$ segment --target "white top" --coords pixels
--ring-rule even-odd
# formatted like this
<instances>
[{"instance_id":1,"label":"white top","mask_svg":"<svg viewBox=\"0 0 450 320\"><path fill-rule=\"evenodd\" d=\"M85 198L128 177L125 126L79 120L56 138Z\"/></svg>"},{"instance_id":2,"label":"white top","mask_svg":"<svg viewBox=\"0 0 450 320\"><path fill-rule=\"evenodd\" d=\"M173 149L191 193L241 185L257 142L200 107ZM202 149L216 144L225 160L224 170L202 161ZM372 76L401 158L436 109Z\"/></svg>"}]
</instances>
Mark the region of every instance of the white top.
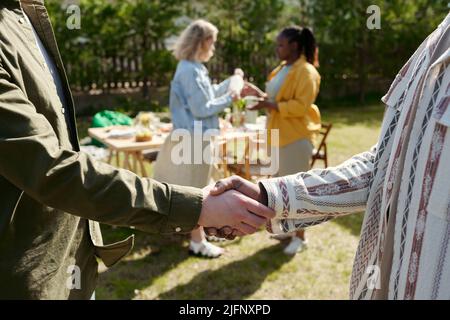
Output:
<instances>
[{"instance_id":1,"label":"white top","mask_svg":"<svg viewBox=\"0 0 450 320\"><path fill-rule=\"evenodd\" d=\"M266 85L266 92L268 96L268 98L270 102L274 102L276 101L276 97L284 82L286 77L292 66L288 66L286 65L282 67L282 68Z\"/></svg>"},{"instance_id":2,"label":"white top","mask_svg":"<svg viewBox=\"0 0 450 320\"><path fill-rule=\"evenodd\" d=\"M58 96L60 99L62 105L66 110L66 102L63 88L61 79L58 71L54 61L50 56L48 52L38 35L27 15L24 13L25 18L27 22L31 27L35 37L36 44L41 54L45 61L51 75L53 79L54 84L56 88Z\"/></svg>"}]
</instances>

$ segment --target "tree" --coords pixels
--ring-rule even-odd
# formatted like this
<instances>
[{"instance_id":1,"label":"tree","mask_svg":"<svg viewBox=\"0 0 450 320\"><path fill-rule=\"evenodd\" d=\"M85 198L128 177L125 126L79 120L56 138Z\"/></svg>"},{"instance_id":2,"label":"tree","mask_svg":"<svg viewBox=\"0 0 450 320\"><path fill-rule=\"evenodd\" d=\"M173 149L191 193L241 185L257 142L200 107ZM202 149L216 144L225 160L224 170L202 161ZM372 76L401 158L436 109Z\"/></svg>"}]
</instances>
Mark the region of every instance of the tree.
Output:
<instances>
[{"instance_id":1,"label":"tree","mask_svg":"<svg viewBox=\"0 0 450 320\"><path fill-rule=\"evenodd\" d=\"M323 80L322 87L344 87L346 82L357 82L360 101L363 102L369 88L374 86L375 79L393 79L396 73L427 35L432 32L448 12L446 1L440 0L435 1L425 0L408 1L402 0L385 1L381 0L350 0L346 1L330 0L319 1L299 0L300 6L305 22L313 26L320 48L321 66L320 70ZM369 30L366 25L369 16L365 10L371 5L377 5L381 10L381 29ZM334 91L331 95L337 95Z\"/></svg>"},{"instance_id":2,"label":"tree","mask_svg":"<svg viewBox=\"0 0 450 320\"><path fill-rule=\"evenodd\" d=\"M96 0L81 0L79 4L82 15L82 26L80 30L69 30L66 26L66 5L56 0L49 0L46 4L51 15L57 39L60 45L62 55L68 66L68 71L71 82L81 89L89 88L93 84L101 88L105 87L108 91L111 86L123 77L124 68L123 63L125 59L133 66L127 75L129 81L142 81L144 97L148 95L148 81L157 79L160 84L166 84L169 77L168 73L173 71L175 61L165 46L165 40L178 30L173 20L182 14L183 8L178 0L156 0L150 1L144 0L120 1Z\"/></svg>"},{"instance_id":3,"label":"tree","mask_svg":"<svg viewBox=\"0 0 450 320\"><path fill-rule=\"evenodd\" d=\"M176 33L179 29L175 24L175 19L183 14L183 6L181 6L179 0L155 0L151 1L145 0L134 0L125 2L121 6L120 15L127 18L124 28L129 31L129 34L134 36L140 48L139 52L135 51L135 54L141 57L142 64L142 68L139 76L143 79L144 85L143 89L144 97L148 97L148 88L147 83L152 76L159 75L158 84L164 84L168 82L168 73L172 73L175 65L175 61L165 45L165 40Z\"/></svg>"},{"instance_id":4,"label":"tree","mask_svg":"<svg viewBox=\"0 0 450 320\"><path fill-rule=\"evenodd\" d=\"M380 92L387 90L386 83L394 78L396 73L427 35L432 32L448 13L447 1L441 0L345 0L198 0L194 1L182 0L79 0L82 16L80 31L66 28L67 15L64 4L57 0L46 0L64 60L68 68L68 76L75 89L85 90L95 86L109 90L112 84L130 81L142 82L144 97L149 95L147 84L150 80L152 85L167 86L175 69L176 62L165 44L167 39L175 36L193 19L202 18L210 21L218 27L219 33L216 56L208 65L213 77L224 79L237 67L241 67L259 86L264 87L267 75L278 63L274 49L275 37L282 28L294 24L313 27L320 49L320 73L322 77L321 96L329 99L349 95L357 95L362 103L370 91ZM366 23L369 16L366 11L369 5L378 5L381 13L381 29L369 30Z\"/></svg>"}]
</instances>

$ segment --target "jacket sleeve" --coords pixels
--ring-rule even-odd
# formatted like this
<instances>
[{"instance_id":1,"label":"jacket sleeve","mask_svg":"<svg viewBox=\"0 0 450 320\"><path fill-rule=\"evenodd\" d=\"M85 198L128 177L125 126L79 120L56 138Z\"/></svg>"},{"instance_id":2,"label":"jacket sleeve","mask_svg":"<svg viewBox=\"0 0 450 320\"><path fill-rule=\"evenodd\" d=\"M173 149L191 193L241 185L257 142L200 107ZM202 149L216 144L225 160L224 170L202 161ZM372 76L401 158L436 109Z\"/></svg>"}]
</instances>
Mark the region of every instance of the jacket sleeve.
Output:
<instances>
[{"instance_id":1,"label":"jacket sleeve","mask_svg":"<svg viewBox=\"0 0 450 320\"><path fill-rule=\"evenodd\" d=\"M317 96L319 89L319 85L313 74L309 72L301 72L298 78L297 85L295 89L294 96L291 100L283 101L278 102L278 109L280 114L282 118L295 117L303 117L314 102Z\"/></svg>"},{"instance_id":2,"label":"jacket sleeve","mask_svg":"<svg viewBox=\"0 0 450 320\"><path fill-rule=\"evenodd\" d=\"M220 97L226 94L230 84L230 79L227 79L218 84L213 84L213 88L214 92L216 98Z\"/></svg>"},{"instance_id":3,"label":"jacket sleeve","mask_svg":"<svg viewBox=\"0 0 450 320\"><path fill-rule=\"evenodd\" d=\"M268 193L268 206L276 211L276 217L272 219L268 228L272 233L285 233L324 222L336 217L364 211L369 193L369 188L373 173L375 153L375 146L372 150L355 156L338 167L325 169L316 169L303 173L260 181L260 183Z\"/></svg>"},{"instance_id":4,"label":"jacket sleeve","mask_svg":"<svg viewBox=\"0 0 450 320\"><path fill-rule=\"evenodd\" d=\"M221 112L232 103L232 98L230 92L218 97L211 97L209 93L212 85L209 80L201 77L197 70L190 70L192 71L184 75L183 86L189 108L195 118L200 119L211 117ZM215 92L213 88L211 92Z\"/></svg>"},{"instance_id":5,"label":"jacket sleeve","mask_svg":"<svg viewBox=\"0 0 450 320\"><path fill-rule=\"evenodd\" d=\"M83 152L77 152L61 147L57 135L46 117L37 111L36 107L27 98L23 91L12 82L9 74L0 63L0 175L40 203L85 218L108 224L133 227L148 232L173 232L178 227L186 233L196 227L202 204L202 194L200 189L165 184L149 179L141 178L129 171L115 168L102 162L96 162Z\"/></svg>"}]
</instances>

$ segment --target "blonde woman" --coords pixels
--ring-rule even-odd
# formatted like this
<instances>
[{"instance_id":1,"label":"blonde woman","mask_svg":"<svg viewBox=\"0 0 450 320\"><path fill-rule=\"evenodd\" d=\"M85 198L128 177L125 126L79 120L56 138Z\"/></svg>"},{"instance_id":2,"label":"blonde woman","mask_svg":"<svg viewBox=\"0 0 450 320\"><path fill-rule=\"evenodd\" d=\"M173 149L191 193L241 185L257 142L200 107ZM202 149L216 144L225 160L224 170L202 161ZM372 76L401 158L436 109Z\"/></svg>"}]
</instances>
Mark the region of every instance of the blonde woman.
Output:
<instances>
[{"instance_id":1,"label":"blonde woman","mask_svg":"<svg viewBox=\"0 0 450 320\"><path fill-rule=\"evenodd\" d=\"M179 164L178 159L173 159L174 149L180 142L174 139L174 133L169 136L161 150L155 165L155 179L174 184L197 187L204 187L210 182L211 166L203 159L198 164L198 150L194 148L193 140L202 141L202 151L208 147L209 143L202 140L203 136L194 136L194 126L202 132L211 129L219 129L219 121L218 114L227 107L231 105L233 101L239 98L239 90L234 89L236 81L228 79L217 85L212 84L206 68L203 63L207 62L213 57L217 38L218 30L213 24L203 20L195 20L182 33L175 46L174 54L179 62L170 88L170 109L174 130L183 129L190 134L191 155L188 163ZM203 228L198 228L192 232L189 248L190 253L205 257L213 258L218 257L223 253L223 249L213 245L206 240ZM197 153L196 161L194 162L194 153ZM242 74L240 78L243 84Z\"/></svg>"}]
</instances>

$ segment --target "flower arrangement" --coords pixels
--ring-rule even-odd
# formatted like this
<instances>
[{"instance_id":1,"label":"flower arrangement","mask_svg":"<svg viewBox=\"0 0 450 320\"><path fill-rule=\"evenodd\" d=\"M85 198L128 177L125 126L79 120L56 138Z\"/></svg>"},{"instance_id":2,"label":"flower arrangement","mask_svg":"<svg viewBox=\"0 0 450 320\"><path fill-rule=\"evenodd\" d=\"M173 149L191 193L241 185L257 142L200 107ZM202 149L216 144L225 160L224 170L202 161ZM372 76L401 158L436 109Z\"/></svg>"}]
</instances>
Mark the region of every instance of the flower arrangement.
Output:
<instances>
[{"instance_id":1,"label":"flower arrangement","mask_svg":"<svg viewBox=\"0 0 450 320\"><path fill-rule=\"evenodd\" d=\"M245 118L244 112L246 105L246 100L244 99L239 99L234 102L233 103L232 110L233 108L231 119L232 125L237 128L242 126L244 122L244 116Z\"/></svg>"}]
</instances>

